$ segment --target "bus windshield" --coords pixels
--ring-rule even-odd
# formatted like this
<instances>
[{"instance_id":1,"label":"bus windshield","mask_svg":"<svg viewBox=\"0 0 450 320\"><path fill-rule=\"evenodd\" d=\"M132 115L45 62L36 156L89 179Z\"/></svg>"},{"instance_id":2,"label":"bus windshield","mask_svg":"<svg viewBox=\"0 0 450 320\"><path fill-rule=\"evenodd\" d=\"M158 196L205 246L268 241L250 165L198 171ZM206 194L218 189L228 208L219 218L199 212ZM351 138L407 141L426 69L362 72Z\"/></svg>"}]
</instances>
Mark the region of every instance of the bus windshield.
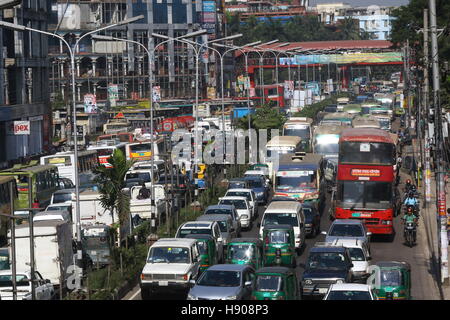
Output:
<instances>
[{"instance_id":1,"label":"bus windshield","mask_svg":"<svg viewBox=\"0 0 450 320\"><path fill-rule=\"evenodd\" d=\"M309 139L310 137L310 127L307 125L288 125L284 127L284 135L287 136L298 136L302 138L302 140L305 139Z\"/></svg>"},{"instance_id":2,"label":"bus windshield","mask_svg":"<svg viewBox=\"0 0 450 320\"><path fill-rule=\"evenodd\" d=\"M299 172L291 171L293 172L285 171L281 171L277 173L276 182L276 190L290 190L292 191L305 189L316 188L316 176L314 171L297 171Z\"/></svg>"},{"instance_id":3,"label":"bus windshield","mask_svg":"<svg viewBox=\"0 0 450 320\"><path fill-rule=\"evenodd\" d=\"M390 143L359 142L354 142L346 141L341 144L339 152L339 162L344 163L359 163L370 164L395 165L395 145Z\"/></svg>"},{"instance_id":4,"label":"bus windshield","mask_svg":"<svg viewBox=\"0 0 450 320\"><path fill-rule=\"evenodd\" d=\"M139 152L147 152L151 151L151 144L150 144L144 143L146 144L139 144L131 145L129 146L130 150L130 152L136 153Z\"/></svg>"},{"instance_id":5,"label":"bus windshield","mask_svg":"<svg viewBox=\"0 0 450 320\"><path fill-rule=\"evenodd\" d=\"M314 149L315 153L322 154L338 154L339 150L339 148L338 139L337 141L330 139L327 140L323 139L319 139L321 140L317 140L315 146L314 144Z\"/></svg>"},{"instance_id":6,"label":"bus windshield","mask_svg":"<svg viewBox=\"0 0 450 320\"><path fill-rule=\"evenodd\" d=\"M348 209L364 208L373 209L389 209L391 206L391 202L393 195L391 182L365 181L340 181L338 185L337 199L341 204L343 208Z\"/></svg>"}]
</instances>

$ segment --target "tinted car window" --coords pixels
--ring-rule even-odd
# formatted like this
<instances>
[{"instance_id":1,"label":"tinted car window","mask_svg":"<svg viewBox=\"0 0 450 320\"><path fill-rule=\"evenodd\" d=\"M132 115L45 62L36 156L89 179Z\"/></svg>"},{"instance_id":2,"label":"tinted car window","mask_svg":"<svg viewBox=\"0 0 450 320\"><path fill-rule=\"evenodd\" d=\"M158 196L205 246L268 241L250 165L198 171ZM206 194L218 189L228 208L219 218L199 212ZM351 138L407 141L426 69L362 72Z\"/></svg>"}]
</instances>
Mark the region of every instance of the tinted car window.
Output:
<instances>
[{"instance_id":1,"label":"tinted car window","mask_svg":"<svg viewBox=\"0 0 450 320\"><path fill-rule=\"evenodd\" d=\"M201 277L197 283L197 285L202 286L225 287L236 287L240 286L241 282L241 273L234 271L225 271L207 270Z\"/></svg>"},{"instance_id":2,"label":"tinted car window","mask_svg":"<svg viewBox=\"0 0 450 320\"><path fill-rule=\"evenodd\" d=\"M258 275L256 281L256 285L255 290L258 291L264 291L271 292L282 291L282 279L280 276L270 275Z\"/></svg>"},{"instance_id":3,"label":"tinted car window","mask_svg":"<svg viewBox=\"0 0 450 320\"><path fill-rule=\"evenodd\" d=\"M331 291L328 296L326 300L372 300L369 292L365 291Z\"/></svg>"},{"instance_id":4,"label":"tinted car window","mask_svg":"<svg viewBox=\"0 0 450 320\"><path fill-rule=\"evenodd\" d=\"M332 228L332 229L329 234L331 236L356 237L363 237L364 235L361 226L357 225L335 224Z\"/></svg>"}]
</instances>

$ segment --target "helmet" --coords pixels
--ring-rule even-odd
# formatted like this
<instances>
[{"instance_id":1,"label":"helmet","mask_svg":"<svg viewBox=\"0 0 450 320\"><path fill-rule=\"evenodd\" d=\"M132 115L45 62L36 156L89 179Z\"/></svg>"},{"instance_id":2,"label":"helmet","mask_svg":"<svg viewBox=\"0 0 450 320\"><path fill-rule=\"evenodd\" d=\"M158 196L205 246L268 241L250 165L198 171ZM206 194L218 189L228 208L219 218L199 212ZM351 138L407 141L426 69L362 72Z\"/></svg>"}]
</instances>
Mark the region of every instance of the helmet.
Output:
<instances>
[{"instance_id":1,"label":"helmet","mask_svg":"<svg viewBox=\"0 0 450 320\"><path fill-rule=\"evenodd\" d=\"M411 180L409 179L407 179L406 182L407 185L411 184Z\"/></svg>"},{"instance_id":2,"label":"helmet","mask_svg":"<svg viewBox=\"0 0 450 320\"><path fill-rule=\"evenodd\" d=\"M407 208L407 212L410 213L412 213L413 210L411 206L408 206Z\"/></svg>"}]
</instances>

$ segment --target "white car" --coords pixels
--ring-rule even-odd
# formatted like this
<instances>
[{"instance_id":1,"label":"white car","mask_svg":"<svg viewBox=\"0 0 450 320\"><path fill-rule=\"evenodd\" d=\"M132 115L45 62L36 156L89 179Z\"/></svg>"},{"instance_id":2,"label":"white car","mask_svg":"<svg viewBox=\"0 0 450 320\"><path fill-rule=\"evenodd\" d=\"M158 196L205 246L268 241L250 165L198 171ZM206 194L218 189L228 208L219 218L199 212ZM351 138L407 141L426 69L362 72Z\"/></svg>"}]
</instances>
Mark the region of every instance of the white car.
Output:
<instances>
[{"instance_id":1,"label":"white car","mask_svg":"<svg viewBox=\"0 0 450 320\"><path fill-rule=\"evenodd\" d=\"M224 198L219 198L219 202L218 205L234 205L237 211L241 225L242 229L243 228L251 229L251 207L246 197L222 197Z\"/></svg>"},{"instance_id":2,"label":"white car","mask_svg":"<svg viewBox=\"0 0 450 320\"><path fill-rule=\"evenodd\" d=\"M31 291L31 275L30 271L16 271L17 300L32 300ZM35 290L36 300L50 300L53 298L55 291L53 285L49 282L51 281L43 278L40 273L36 271L35 274ZM0 273L0 294L1 300L13 300L12 283L12 270L2 270Z\"/></svg>"},{"instance_id":3,"label":"white car","mask_svg":"<svg viewBox=\"0 0 450 320\"><path fill-rule=\"evenodd\" d=\"M196 280L199 275L199 269L200 263L199 250L196 239L183 239L165 238L157 240L149 249L147 259L141 274L140 286L142 299L147 300L153 296L157 296L164 293L178 293L187 294L190 288L190 280Z\"/></svg>"},{"instance_id":4,"label":"white car","mask_svg":"<svg viewBox=\"0 0 450 320\"><path fill-rule=\"evenodd\" d=\"M354 279L360 281L365 282L369 274L369 269L371 257L366 243L358 239L338 239L333 242L333 245L342 246L348 248L352 262L353 266L352 268Z\"/></svg>"},{"instance_id":5,"label":"white car","mask_svg":"<svg viewBox=\"0 0 450 320\"><path fill-rule=\"evenodd\" d=\"M250 204L252 208L251 212L252 214L252 219L256 218L258 208L258 204L257 202L256 195L252 189L249 189L237 188L235 189L228 189L225 195L225 197L230 197L241 196L246 197Z\"/></svg>"},{"instance_id":6,"label":"white car","mask_svg":"<svg viewBox=\"0 0 450 320\"><path fill-rule=\"evenodd\" d=\"M329 289L323 300L375 300L371 289L369 285L365 284L345 283L341 284L332 284Z\"/></svg>"}]
</instances>

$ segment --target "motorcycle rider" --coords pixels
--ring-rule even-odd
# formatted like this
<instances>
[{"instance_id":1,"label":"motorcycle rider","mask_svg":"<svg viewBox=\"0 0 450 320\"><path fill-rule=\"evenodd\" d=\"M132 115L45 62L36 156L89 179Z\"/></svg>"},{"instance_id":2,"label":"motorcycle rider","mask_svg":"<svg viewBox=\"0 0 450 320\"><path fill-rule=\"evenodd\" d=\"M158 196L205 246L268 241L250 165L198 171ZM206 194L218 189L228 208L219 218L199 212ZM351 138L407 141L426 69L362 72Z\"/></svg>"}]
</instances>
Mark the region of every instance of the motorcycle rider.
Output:
<instances>
[{"instance_id":1,"label":"motorcycle rider","mask_svg":"<svg viewBox=\"0 0 450 320\"><path fill-rule=\"evenodd\" d=\"M413 222L417 228L418 219L411 207L408 207L408 208L405 214L402 218L403 222L405 225L409 222ZM414 232L414 243L416 240L416 232ZM405 237L406 235L406 228L405 230Z\"/></svg>"},{"instance_id":2,"label":"motorcycle rider","mask_svg":"<svg viewBox=\"0 0 450 320\"><path fill-rule=\"evenodd\" d=\"M411 190L412 184L410 179L407 179L405 185L405 192L409 192Z\"/></svg>"}]
</instances>

